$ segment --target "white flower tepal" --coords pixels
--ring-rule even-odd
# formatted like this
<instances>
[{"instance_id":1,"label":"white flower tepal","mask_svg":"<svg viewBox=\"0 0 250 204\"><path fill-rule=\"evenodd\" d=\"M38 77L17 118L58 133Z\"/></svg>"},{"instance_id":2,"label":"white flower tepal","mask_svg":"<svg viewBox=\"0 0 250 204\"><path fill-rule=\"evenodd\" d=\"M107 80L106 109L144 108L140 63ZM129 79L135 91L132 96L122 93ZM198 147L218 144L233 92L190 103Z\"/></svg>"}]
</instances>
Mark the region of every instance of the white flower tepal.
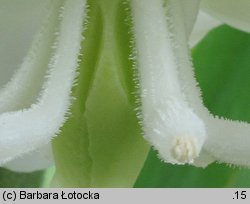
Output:
<instances>
[{"instance_id":1,"label":"white flower tepal","mask_svg":"<svg viewBox=\"0 0 250 204\"><path fill-rule=\"evenodd\" d=\"M217 118L210 114L203 104L198 86L194 76L192 65L189 54L188 45L189 34L186 19L192 20L185 15L189 12L184 12L182 8L192 8L188 11L196 14L198 1L189 1L189 7L185 6L187 1L177 1L173 0L161 1L145 1L133 0L132 5L137 52L137 56L142 98L142 105L143 125L146 139L159 151L160 155L166 162L183 164L186 163L193 163L198 166L205 166L215 160L222 162L249 166L249 142L250 128L249 124ZM232 6L229 6L229 10L232 11ZM235 18L239 19L238 12ZM188 25L193 25L192 22Z\"/></svg>"},{"instance_id":2,"label":"white flower tepal","mask_svg":"<svg viewBox=\"0 0 250 204\"><path fill-rule=\"evenodd\" d=\"M11 80L0 92L1 109L0 122L0 164L3 164L23 154L36 149L50 142L53 137L59 130L65 120L66 114L70 104L71 98L71 89L76 75L77 61L80 50L80 45L82 38L82 28L85 15L85 1L81 0L69 1L49 1L47 6L48 10L47 14L48 16L47 21L35 40L29 54L21 67L16 73ZM59 13L61 9L61 20L59 20ZM54 29L53 28L58 28L58 35ZM45 81L39 82L42 78Z\"/></svg>"},{"instance_id":3,"label":"white flower tepal","mask_svg":"<svg viewBox=\"0 0 250 204\"><path fill-rule=\"evenodd\" d=\"M146 138L153 144L155 148L159 150L161 156L165 161L173 163L192 163L194 159L198 156L205 141L206 137L206 132L204 123L195 113L184 92L182 85L179 67L180 63L175 55L175 46L179 46L173 42L175 33L172 27L176 26L173 18L174 15L180 15L179 11L175 8L172 1L168 1L165 9L161 0L151 1L147 1L133 0L132 5L134 20L135 40L138 52L137 52L140 83L141 83L142 99L143 124ZM184 33L187 30L183 29Z\"/></svg>"}]
</instances>

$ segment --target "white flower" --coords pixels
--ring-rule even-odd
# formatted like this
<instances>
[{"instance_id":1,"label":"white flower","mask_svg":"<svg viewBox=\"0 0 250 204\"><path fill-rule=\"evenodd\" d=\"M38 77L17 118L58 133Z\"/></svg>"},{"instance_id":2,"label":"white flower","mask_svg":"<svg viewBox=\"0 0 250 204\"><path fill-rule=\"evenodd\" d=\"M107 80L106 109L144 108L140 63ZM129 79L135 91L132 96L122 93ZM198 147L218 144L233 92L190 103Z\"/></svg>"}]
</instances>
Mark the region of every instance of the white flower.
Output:
<instances>
[{"instance_id":1,"label":"white flower","mask_svg":"<svg viewBox=\"0 0 250 204\"><path fill-rule=\"evenodd\" d=\"M160 156L167 162L180 164L189 163L193 163L198 166L205 166L214 160L239 165L250 165L249 153L250 136L250 125L245 123L227 120L212 116L203 105L194 75L188 49L188 40L195 17L198 11L199 0L170 0L164 1L158 0L154 1L148 0L144 1L134 0L132 6L135 24L135 32L138 55L138 63L142 94L142 108L145 137L159 152ZM249 1L214 1L206 0L201 3L202 8L209 13L242 30L249 31L250 26L248 21L250 4ZM216 20L202 26L216 26L219 24ZM207 32L201 29L199 36Z\"/></svg>"},{"instance_id":2,"label":"white flower","mask_svg":"<svg viewBox=\"0 0 250 204\"><path fill-rule=\"evenodd\" d=\"M81 0L69 1L51 0L38 1L26 0L22 2L3 0L0 1L1 9L1 32L0 36L4 44L1 44L1 82L5 80L10 74L14 72L14 74L8 82L0 91L0 164L2 165L18 157L17 161L8 165L12 169L16 167L22 171L39 169L51 164L52 155L44 155L41 150L36 149L48 145L59 129L65 120L66 114L70 104L70 94L76 73L77 62L80 46L82 29L85 13L85 1ZM12 56L21 55L27 50L27 46L29 50L23 61L12 63L16 58ZM22 165L16 163L24 163L19 160L20 155L28 158L21 159L25 161L33 158L27 167L27 161ZM28 44L38 29L40 29L32 42L32 45ZM40 157L43 162L36 162ZM29 151L34 151L33 153L26 155Z\"/></svg>"},{"instance_id":3,"label":"white flower","mask_svg":"<svg viewBox=\"0 0 250 204\"><path fill-rule=\"evenodd\" d=\"M71 103L71 90L76 75L84 22L86 13L86 0L46 0L40 1L28 0L18 1L0 0L0 37L1 41L0 50L0 83L1 87L0 92L0 164L15 170L30 171L46 167L53 163L50 142L59 131L65 120ZM159 152L161 157L167 162L180 164L187 163L193 163L198 166L205 166L214 160L239 165L250 165L249 153L250 137L250 127L247 123L226 120L217 118L211 115L203 105L194 75L188 47L188 42L199 8L200 0L131 0L132 18L134 22L134 32L142 100L142 114L145 137ZM246 0L235 1L231 0L202 0L201 7L206 12L229 24L245 31L250 31L249 11L250 3ZM200 27L196 27L191 38L191 45L193 45L206 34L207 30ZM200 13L209 23L204 27L220 25L219 21L210 19L206 14Z\"/></svg>"}]
</instances>

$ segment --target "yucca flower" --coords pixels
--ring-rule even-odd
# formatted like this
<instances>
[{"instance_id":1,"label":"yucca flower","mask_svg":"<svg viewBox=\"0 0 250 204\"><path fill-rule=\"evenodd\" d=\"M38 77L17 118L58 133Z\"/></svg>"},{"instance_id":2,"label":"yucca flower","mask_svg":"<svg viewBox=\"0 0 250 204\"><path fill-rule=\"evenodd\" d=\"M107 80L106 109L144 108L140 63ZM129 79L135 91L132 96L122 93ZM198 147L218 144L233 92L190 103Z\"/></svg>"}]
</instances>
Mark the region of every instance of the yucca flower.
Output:
<instances>
[{"instance_id":1,"label":"yucca flower","mask_svg":"<svg viewBox=\"0 0 250 204\"><path fill-rule=\"evenodd\" d=\"M53 164L54 156L58 172L57 177L58 185L69 186L131 186L140 171L150 146L142 139L142 135L159 153L160 158L169 163L176 164L190 164L204 167L210 163L216 161L239 165L249 166L250 125L246 123L228 120L211 115L203 104L198 85L194 76L189 45L193 45L205 35L209 29L224 22L241 30L250 32L249 13L250 3L246 0L233 1L229 0L135 0L127 1L93 0L89 1L81 0L24 0L18 1L0 0L0 73L0 112L0 165L18 171L31 171L45 168ZM200 9L200 13L195 29L193 27ZM50 142L53 142L53 154ZM68 164L69 168L62 168Z\"/></svg>"}]
</instances>

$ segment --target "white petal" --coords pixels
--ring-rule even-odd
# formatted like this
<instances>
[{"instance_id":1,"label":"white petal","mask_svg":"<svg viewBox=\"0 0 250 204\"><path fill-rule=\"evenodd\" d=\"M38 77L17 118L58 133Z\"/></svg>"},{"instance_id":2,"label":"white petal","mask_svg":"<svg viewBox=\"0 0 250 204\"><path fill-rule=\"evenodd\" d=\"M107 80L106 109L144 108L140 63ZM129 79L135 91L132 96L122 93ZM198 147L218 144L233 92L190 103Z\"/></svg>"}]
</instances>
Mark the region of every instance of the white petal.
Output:
<instances>
[{"instance_id":1,"label":"white petal","mask_svg":"<svg viewBox=\"0 0 250 204\"><path fill-rule=\"evenodd\" d=\"M70 97L71 88L73 84L76 73L78 55L80 51L80 43L82 39L81 33L85 14L85 0L66 0L62 14L62 19L54 55L49 65L49 73L47 82L43 86L43 90L39 98L38 102L34 104L28 109L11 112L6 112L0 115L0 162L3 163L15 158L21 154L31 151L41 146L49 143L52 138L58 131L65 120L65 115L69 107L71 98Z\"/></svg>"},{"instance_id":2,"label":"white petal","mask_svg":"<svg viewBox=\"0 0 250 204\"><path fill-rule=\"evenodd\" d=\"M187 36L185 30L185 23L180 14L181 9L175 1L168 1L167 8L168 19L166 20L160 1L139 1L134 0L132 6L135 25L135 36L137 49L139 72L142 95L143 124L146 138L153 144L165 161L173 163L183 163L187 162L191 163L194 158L194 165L204 167L215 160L241 165L250 165L249 138L250 130L250 126L245 123L226 121L222 119L214 118L203 105L199 89L195 80L187 44ZM204 147L201 152L202 145L205 141ZM200 157L196 158L200 151ZM206 140L206 134L208 137L207 142ZM194 144L193 141L199 141Z\"/></svg>"},{"instance_id":3,"label":"white petal","mask_svg":"<svg viewBox=\"0 0 250 204\"><path fill-rule=\"evenodd\" d=\"M208 153L214 156L216 160L220 162L233 164L238 165L246 166L250 167L250 124L245 123L241 122L232 121L215 118L213 119L207 120L209 137L205 144L205 148Z\"/></svg>"},{"instance_id":4,"label":"white petal","mask_svg":"<svg viewBox=\"0 0 250 204\"><path fill-rule=\"evenodd\" d=\"M190 47L193 47L201 40L213 29L218 26L222 24L220 21L210 16L204 12L200 10L197 18L192 32L189 39L189 43Z\"/></svg>"},{"instance_id":5,"label":"white petal","mask_svg":"<svg viewBox=\"0 0 250 204\"><path fill-rule=\"evenodd\" d=\"M44 81L46 81L46 73L48 70L48 66L51 57L54 51L52 48L53 42L54 44L56 39L55 32L57 31L59 22L59 14L61 5L62 5L60 1L54 1L54 3L49 2L46 6L46 12L44 12L45 19L43 24L35 36L32 44L27 56L25 57L23 62L20 67L15 73L11 79L0 91L0 113L11 111L15 111L21 109L29 108L31 104L35 103L41 91Z\"/></svg>"},{"instance_id":6,"label":"white petal","mask_svg":"<svg viewBox=\"0 0 250 204\"><path fill-rule=\"evenodd\" d=\"M23 155L19 158L17 158L7 163L2 167L4 167L13 171L20 172L29 172L46 169L54 164L52 148L51 144L49 144L39 148L34 151L27 153Z\"/></svg>"},{"instance_id":7,"label":"white petal","mask_svg":"<svg viewBox=\"0 0 250 204\"><path fill-rule=\"evenodd\" d=\"M241 30L248 32L250 32L250 20L249 22L250 16L250 11L249 13L250 5L250 1L248 0L202 0L201 7L201 8L209 14L230 25Z\"/></svg>"},{"instance_id":8,"label":"white petal","mask_svg":"<svg viewBox=\"0 0 250 204\"><path fill-rule=\"evenodd\" d=\"M229 121L217 118L210 114L203 104L198 87L196 85L197 83L194 77L192 66L189 59L187 48L187 41L182 37L183 33L181 26L175 26L175 35L173 35L176 40L175 55L179 63L179 73L181 78L180 82L183 88L183 92L185 93L187 101L191 104L194 110L198 117L202 119L206 125L207 139L205 142L204 147L202 151L201 158L196 159L193 165L203 166L203 167L209 164L214 160L239 165L245 165L250 166L250 156L249 145L250 125L246 123L234 121ZM182 19L175 15L175 24L180 25Z\"/></svg>"},{"instance_id":9,"label":"white petal","mask_svg":"<svg viewBox=\"0 0 250 204\"><path fill-rule=\"evenodd\" d=\"M166 2L166 11L163 6L163 1L159 0L147 0L143 1L139 0L132 0L132 10L134 21L134 27L137 51L138 64L140 85L141 85L142 99L143 124L146 138L159 151L160 155L165 161L173 163L192 163L194 159L198 156L206 137L206 133L204 124L196 114L193 107L196 104L186 96L186 89L192 88L199 97L199 93L195 85L189 87L189 84L182 83L183 79L179 75L179 69L183 66L188 69L191 65L188 57L187 42L187 33L182 10L181 1L170 0ZM181 46L181 53L176 52L176 47ZM191 3L198 3L195 1L189 1Z\"/></svg>"},{"instance_id":10,"label":"white petal","mask_svg":"<svg viewBox=\"0 0 250 204\"><path fill-rule=\"evenodd\" d=\"M13 74L15 70L19 67L30 46L34 36L37 31L41 25L42 19L46 13L46 7L50 0L37 1L31 0L19 0L18 3L16 1L4 0L0 0L0 37L1 41L0 46L0 60L1 64L0 69L0 87L6 83L10 78Z\"/></svg>"}]
</instances>

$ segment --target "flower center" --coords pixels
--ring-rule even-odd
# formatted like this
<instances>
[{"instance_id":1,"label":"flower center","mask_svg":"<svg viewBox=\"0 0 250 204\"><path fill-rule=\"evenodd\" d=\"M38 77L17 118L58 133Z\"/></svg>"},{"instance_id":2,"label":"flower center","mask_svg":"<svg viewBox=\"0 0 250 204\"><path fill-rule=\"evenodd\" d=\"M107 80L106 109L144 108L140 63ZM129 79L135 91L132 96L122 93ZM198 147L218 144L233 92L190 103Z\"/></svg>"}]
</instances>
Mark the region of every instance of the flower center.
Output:
<instances>
[{"instance_id":1,"label":"flower center","mask_svg":"<svg viewBox=\"0 0 250 204\"><path fill-rule=\"evenodd\" d=\"M178 136L180 137L175 138L171 149L171 153L172 157L182 164L187 163L192 163L193 161L198 155L197 141L196 142L195 138L183 136Z\"/></svg>"}]
</instances>

